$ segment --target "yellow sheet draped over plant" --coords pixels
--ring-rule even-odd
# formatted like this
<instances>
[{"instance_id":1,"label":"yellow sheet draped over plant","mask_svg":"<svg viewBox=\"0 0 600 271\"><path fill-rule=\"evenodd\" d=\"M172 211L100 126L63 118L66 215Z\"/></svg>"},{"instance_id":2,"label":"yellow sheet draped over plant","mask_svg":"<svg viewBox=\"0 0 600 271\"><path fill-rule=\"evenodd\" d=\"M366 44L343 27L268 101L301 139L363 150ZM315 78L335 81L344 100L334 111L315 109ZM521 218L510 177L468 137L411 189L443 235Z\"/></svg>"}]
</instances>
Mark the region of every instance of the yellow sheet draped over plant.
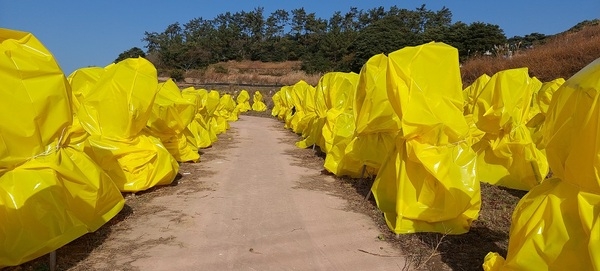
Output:
<instances>
[{"instance_id":1,"label":"yellow sheet draped over plant","mask_svg":"<svg viewBox=\"0 0 600 271\"><path fill-rule=\"evenodd\" d=\"M437 232L448 234L460 234L468 231L472 222L478 217L481 201L480 188L475 169L476 157L466 139L469 132L469 127L463 115L463 99L457 49L442 43L430 43L415 47L407 47L389 54L386 80L388 95L392 107L401 121L401 130L395 140L395 148L381 167L371 190L380 209L384 214L387 224L394 233Z\"/></svg>"},{"instance_id":2,"label":"yellow sheet draped over plant","mask_svg":"<svg viewBox=\"0 0 600 271\"><path fill-rule=\"evenodd\" d=\"M252 110L255 111L259 112L263 112L267 110L267 106L266 105L263 101L263 97L261 93L259 91L255 91L253 98Z\"/></svg>"},{"instance_id":3,"label":"yellow sheet draped over plant","mask_svg":"<svg viewBox=\"0 0 600 271\"><path fill-rule=\"evenodd\" d=\"M277 91L271 98L273 102L273 107L271 111L271 115L275 117L277 117L278 116L281 109L281 105L282 103L281 99L281 95L280 91Z\"/></svg>"},{"instance_id":4,"label":"yellow sheet draped over plant","mask_svg":"<svg viewBox=\"0 0 600 271\"><path fill-rule=\"evenodd\" d=\"M148 128L153 136L158 137L172 156L179 162L197 162L200 158L197 148L189 144L184 132L195 117L196 105L183 97L179 88L172 79L170 79L165 82L158 85L158 91L152 107L152 112L147 123Z\"/></svg>"},{"instance_id":5,"label":"yellow sheet draped over plant","mask_svg":"<svg viewBox=\"0 0 600 271\"><path fill-rule=\"evenodd\" d=\"M209 128L210 126L210 132L216 135L223 133L228 129L229 129L229 125L227 119L221 116L219 111L220 109L220 96L219 92L215 90L212 90L207 93L205 106L208 118Z\"/></svg>"},{"instance_id":6,"label":"yellow sheet draped over plant","mask_svg":"<svg viewBox=\"0 0 600 271\"><path fill-rule=\"evenodd\" d=\"M113 217L122 209L124 202L123 197L108 175L86 155L69 144L73 135L69 131L73 120L70 85L52 55L39 40L29 33L0 28L0 127L0 267L18 265L53 251L89 232L95 231Z\"/></svg>"},{"instance_id":7,"label":"yellow sheet draped over plant","mask_svg":"<svg viewBox=\"0 0 600 271\"><path fill-rule=\"evenodd\" d=\"M335 72L332 80L327 81L333 84L326 87L325 96L325 102L328 108L326 115L326 120L322 128L322 137L324 142L326 157L324 163L324 168L328 171L338 176L360 177L362 166L353 156L346 156L346 147L355 138L355 123L353 110L354 102L354 98L359 77L357 73L347 73Z\"/></svg>"},{"instance_id":8,"label":"yellow sheet draped over plant","mask_svg":"<svg viewBox=\"0 0 600 271\"><path fill-rule=\"evenodd\" d=\"M598 175L600 168L600 146L599 142L600 120L600 59L597 59L566 81L554 94L546 116L543 141L554 178L546 180L529 191L518 203L513 214L506 261L496 253L489 253L486 257L484 267L486 271L501 270L600 270L600 179Z\"/></svg>"},{"instance_id":9,"label":"yellow sheet draped over plant","mask_svg":"<svg viewBox=\"0 0 600 271\"><path fill-rule=\"evenodd\" d=\"M184 132L187 139L196 149L206 148L212 145L213 139L216 141L216 135L210 133L208 124L206 120L206 116L202 115L205 110L204 102L207 94L206 90L198 90L191 87L182 90L182 97L195 104L196 104L196 111L193 119L187 127L187 128Z\"/></svg>"},{"instance_id":10,"label":"yellow sheet draped over plant","mask_svg":"<svg viewBox=\"0 0 600 271\"><path fill-rule=\"evenodd\" d=\"M177 173L178 167L177 162L167 150L158 138L150 135L144 130L149 119L158 88L157 72L154 66L148 61L142 58L124 60L116 64L105 67L104 72L90 92L85 96L77 115L83 127L91 135L87 138L85 152L109 174L121 191L135 192L148 189L154 186L170 184Z\"/></svg>"},{"instance_id":11,"label":"yellow sheet draped over plant","mask_svg":"<svg viewBox=\"0 0 600 271\"><path fill-rule=\"evenodd\" d=\"M532 136L532 140L535 144L538 149L541 149L541 145L543 138L543 126L548 108L554 93L565 81L562 77L557 79L543 83L541 88L533 94L532 106L529 113L529 120L526 125L529 129ZM545 150L540 150L543 152Z\"/></svg>"},{"instance_id":12,"label":"yellow sheet draped over plant","mask_svg":"<svg viewBox=\"0 0 600 271\"><path fill-rule=\"evenodd\" d=\"M73 112L73 123L70 129L70 140L69 145L81 151L84 151L84 143L89 135L78 120L77 113L80 108L85 96L90 92L104 71L104 69L100 67L85 67L77 70L67 77L67 79L71 87L72 95L71 103Z\"/></svg>"},{"instance_id":13,"label":"yellow sheet draped over plant","mask_svg":"<svg viewBox=\"0 0 600 271\"><path fill-rule=\"evenodd\" d=\"M305 106L308 98L307 94L311 92L309 89L314 88L306 82L302 80L292 86L291 88L287 89L288 102L291 107L286 116L286 125L285 127L290 129L296 133L301 134L306 127L301 125L305 123L301 121L305 118L306 114Z\"/></svg>"},{"instance_id":14,"label":"yellow sheet draped over plant","mask_svg":"<svg viewBox=\"0 0 600 271\"><path fill-rule=\"evenodd\" d=\"M248 92L246 91L248 90L241 90L236 99L237 104L236 107L240 113L246 112L252 109L252 108L249 102L250 97Z\"/></svg>"},{"instance_id":15,"label":"yellow sheet draped over plant","mask_svg":"<svg viewBox=\"0 0 600 271\"><path fill-rule=\"evenodd\" d=\"M352 156L354 160L357 160L359 165L366 165L366 174L375 175L387 157L387 153L394 148L396 135L400 129L400 121L397 114L394 111L388 99L386 88L386 77L388 58L383 54L372 56L361 69L354 102L354 113L356 132L355 138L348 145L345 150L347 156Z\"/></svg>"},{"instance_id":16,"label":"yellow sheet draped over plant","mask_svg":"<svg viewBox=\"0 0 600 271\"><path fill-rule=\"evenodd\" d=\"M472 146L478 156L478 179L483 182L515 189L528 190L542 181L548 172L548 165L545 155L536 146L532 139L531 133L526 125L529 120L529 116L533 94L541 88L542 84L538 79L529 77L527 68L522 68L501 71L493 75L477 96L476 103L473 107L473 120L479 130L485 133L479 141Z\"/></svg>"}]
</instances>

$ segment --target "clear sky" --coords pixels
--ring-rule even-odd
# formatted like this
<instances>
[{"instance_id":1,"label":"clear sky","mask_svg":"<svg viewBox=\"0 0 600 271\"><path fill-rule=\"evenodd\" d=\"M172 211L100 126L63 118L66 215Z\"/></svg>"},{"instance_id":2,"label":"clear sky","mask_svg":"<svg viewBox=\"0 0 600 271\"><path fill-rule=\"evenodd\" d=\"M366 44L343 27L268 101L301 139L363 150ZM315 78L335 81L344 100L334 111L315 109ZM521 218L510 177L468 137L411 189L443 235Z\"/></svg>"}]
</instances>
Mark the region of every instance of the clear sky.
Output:
<instances>
[{"instance_id":1,"label":"clear sky","mask_svg":"<svg viewBox=\"0 0 600 271\"><path fill-rule=\"evenodd\" d=\"M162 32L170 24L177 22L184 24L194 18L201 17L211 19L224 12L250 11L257 7L265 7L265 17L278 8L289 11L303 6L307 12L315 12L318 17L328 19L336 11L346 12L352 6L365 10L380 6L385 7L387 11L391 5L413 10L423 4L429 9L436 11L445 6L449 8L453 14L453 22L460 21L467 23L478 21L499 25L505 32L506 37L521 36L535 32L549 35L564 31L581 21L600 18L600 0L505 0L499 1L477 0L432 1L428 0L416 1L400 1L382 0L378 1L290 0L221 1L165 0L161 1L149 0L142 1L126 0L98 0L94 1L78 0L0 0L0 27L31 32L53 53L66 75L79 68L89 66L106 66L116 59L119 54L133 47L138 47L146 50L142 41L145 32Z\"/></svg>"}]
</instances>

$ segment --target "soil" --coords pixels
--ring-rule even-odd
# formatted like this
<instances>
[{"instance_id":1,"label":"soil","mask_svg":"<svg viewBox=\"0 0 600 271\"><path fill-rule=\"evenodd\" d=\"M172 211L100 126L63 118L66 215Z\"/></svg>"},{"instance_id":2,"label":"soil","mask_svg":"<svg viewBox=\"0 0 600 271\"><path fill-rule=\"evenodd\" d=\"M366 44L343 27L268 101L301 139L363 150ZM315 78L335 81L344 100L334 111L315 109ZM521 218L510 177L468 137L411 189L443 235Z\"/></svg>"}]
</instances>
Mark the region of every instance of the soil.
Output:
<instances>
[{"instance_id":1,"label":"soil","mask_svg":"<svg viewBox=\"0 0 600 271\"><path fill-rule=\"evenodd\" d=\"M57 270L402 270L407 264L399 249L383 239L380 226L356 206L371 205L357 194L355 200L345 196L338 179L322 171L322 159L314 155L314 151L297 149L293 144L299 137L281 128L283 124L274 119L254 116L241 116L239 121L231 123L231 129L220 137L212 147L201 151L201 163L181 163L180 174L171 186L158 187L142 193L126 195L126 206L120 214L96 232L85 235L57 251ZM48 260L43 258L8 270L45 270ZM349 183L346 188L353 189Z\"/></svg>"}]
</instances>

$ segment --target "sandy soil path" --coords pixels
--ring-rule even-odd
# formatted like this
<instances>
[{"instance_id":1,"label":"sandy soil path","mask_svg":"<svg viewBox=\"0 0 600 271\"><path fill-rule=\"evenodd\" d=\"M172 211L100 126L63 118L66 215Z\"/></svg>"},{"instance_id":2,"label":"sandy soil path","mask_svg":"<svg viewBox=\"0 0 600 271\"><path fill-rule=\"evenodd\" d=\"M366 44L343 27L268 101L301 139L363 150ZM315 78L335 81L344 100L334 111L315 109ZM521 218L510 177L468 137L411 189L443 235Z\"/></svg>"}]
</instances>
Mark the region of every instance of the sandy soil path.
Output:
<instances>
[{"instance_id":1,"label":"sandy soil path","mask_svg":"<svg viewBox=\"0 0 600 271\"><path fill-rule=\"evenodd\" d=\"M99 247L93 250L81 264L100 270L348 270L402 270L404 263L401 253L377 238L380 233L374 222L368 216L346 210L346 201L323 191L304 189L298 185L304 179L320 175L320 169L309 169L298 165L299 161L287 153L294 147L290 142L290 132L282 129L283 124L273 119L248 116L242 116L239 121L231 123L232 128L222 140L230 140L228 148L220 149L216 147L206 150L201 163L184 165L180 172L183 176L176 192L154 197L146 203L150 211L135 214L120 222ZM202 183L203 189L192 188L190 183ZM324 181L332 177L324 176Z\"/></svg>"}]
</instances>

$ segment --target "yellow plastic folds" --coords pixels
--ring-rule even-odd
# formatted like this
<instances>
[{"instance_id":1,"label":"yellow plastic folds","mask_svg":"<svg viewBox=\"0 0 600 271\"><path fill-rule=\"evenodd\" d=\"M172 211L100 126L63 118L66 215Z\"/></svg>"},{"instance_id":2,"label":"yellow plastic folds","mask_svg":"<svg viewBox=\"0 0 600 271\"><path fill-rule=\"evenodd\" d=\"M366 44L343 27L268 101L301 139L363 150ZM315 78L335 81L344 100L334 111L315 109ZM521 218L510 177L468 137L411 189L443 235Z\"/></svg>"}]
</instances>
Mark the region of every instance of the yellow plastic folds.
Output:
<instances>
[{"instance_id":1,"label":"yellow plastic folds","mask_svg":"<svg viewBox=\"0 0 600 271\"><path fill-rule=\"evenodd\" d=\"M566 81L555 93L547 113L544 131L544 142L549 162L555 177L544 181L538 186L532 188L517 205L513 214L506 262L496 253L491 253L486 256L484 269L489 271L494 270L600 270L600 179L598 175L600 168L600 146L599 142L600 120L600 59L597 59Z\"/></svg>"},{"instance_id":2,"label":"yellow plastic folds","mask_svg":"<svg viewBox=\"0 0 600 271\"><path fill-rule=\"evenodd\" d=\"M322 136L324 141L326 156L324 163L324 168L330 172L338 176L346 175L352 177L360 177L361 169L361 165L358 160L354 160L352 156L347 156L345 151L347 146L354 138L356 128L353 111L354 99L359 76L355 73L344 73L336 72L333 76L333 80L326 80L327 83L332 83L332 85L326 86L325 97L325 102L328 108L326 115L326 120L322 128Z\"/></svg>"},{"instance_id":3,"label":"yellow plastic folds","mask_svg":"<svg viewBox=\"0 0 600 271\"><path fill-rule=\"evenodd\" d=\"M534 93L533 97L532 106L529 113L529 120L526 125L530 130L532 137L533 142L536 144L536 147L541 148L541 144L543 139L543 134L542 130L548 108L554 93L565 81L563 78L559 78L552 81L543 83L542 87Z\"/></svg>"},{"instance_id":4,"label":"yellow plastic folds","mask_svg":"<svg viewBox=\"0 0 600 271\"><path fill-rule=\"evenodd\" d=\"M85 67L87 68L82 68L75 71L67 78L71 87L72 92L72 96L73 124L70 129L70 146L82 151L84 150L84 145L86 140L89 135L78 120L77 113L80 108L85 96L90 92L104 71L104 69L100 67Z\"/></svg>"},{"instance_id":5,"label":"yellow plastic folds","mask_svg":"<svg viewBox=\"0 0 600 271\"><path fill-rule=\"evenodd\" d=\"M246 112L252 109L249 102L250 97L248 92L246 91L248 90L241 90L236 99L237 104L236 107L240 113Z\"/></svg>"},{"instance_id":6,"label":"yellow plastic folds","mask_svg":"<svg viewBox=\"0 0 600 271\"><path fill-rule=\"evenodd\" d=\"M492 76L487 84L483 87L475 100L476 104L473 108L473 120L479 130L485 133L479 142L474 144L473 148L478 155L478 179L483 182L515 189L528 190L542 181L548 172L548 165L544 153L537 148L527 127L533 94L541 88L542 84L538 79L529 77L527 68L501 71Z\"/></svg>"},{"instance_id":7,"label":"yellow plastic folds","mask_svg":"<svg viewBox=\"0 0 600 271\"><path fill-rule=\"evenodd\" d=\"M191 102L183 97L179 88L171 78L165 82L158 85L158 90L147 125L152 135L160 139L163 144L169 152L178 162L197 162L200 158L197 148L189 144L186 136L185 131L194 118L196 110L196 104Z\"/></svg>"},{"instance_id":8,"label":"yellow plastic folds","mask_svg":"<svg viewBox=\"0 0 600 271\"><path fill-rule=\"evenodd\" d=\"M395 148L381 167L371 190L380 210L384 213L387 224L396 233L435 232L450 234L460 234L468 231L473 220L478 217L481 202L480 189L475 170L476 156L466 139L469 127L462 113L463 101L457 49L442 43L430 43L415 47L407 47L392 53L388 56L387 81L388 96L394 110L401 120L401 129L395 141Z\"/></svg>"},{"instance_id":9,"label":"yellow plastic folds","mask_svg":"<svg viewBox=\"0 0 600 271\"><path fill-rule=\"evenodd\" d=\"M372 175L376 174L380 167L387 157L387 153L394 148L396 135L400 129L400 121L397 115L394 111L388 99L386 88L386 77L388 58L383 54L379 54L374 56L368 60L361 70L356 92L354 104L354 114L356 130L356 136L346 148L346 155L351 156L361 165L366 165L366 172Z\"/></svg>"},{"instance_id":10,"label":"yellow plastic folds","mask_svg":"<svg viewBox=\"0 0 600 271\"><path fill-rule=\"evenodd\" d=\"M263 97L261 93L259 91L255 91L254 95L253 96L253 100L252 109L253 111L262 112L267 110L267 106L266 105L263 101Z\"/></svg>"},{"instance_id":11,"label":"yellow plastic folds","mask_svg":"<svg viewBox=\"0 0 600 271\"><path fill-rule=\"evenodd\" d=\"M206 96L205 104L206 114L208 117L207 121L209 126L209 132L215 136L225 132L229 127L229 125L226 118L221 117L219 112L220 96L219 92L215 90L210 90ZM212 141L215 142L216 140Z\"/></svg>"},{"instance_id":12,"label":"yellow plastic folds","mask_svg":"<svg viewBox=\"0 0 600 271\"><path fill-rule=\"evenodd\" d=\"M302 80L293 85L291 89L287 89L288 93L287 93L289 101L288 105L291 106L285 119L286 123L286 127L289 128L296 133L301 133L307 128L301 125L306 122L302 122L306 115L305 105L306 105L309 93L311 93L312 86Z\"/></svg>"},{"instance_id":13,"label":"yellow plastic folds","mask_svg":"<svg viewBox=\"0 0 600 271\"><path fill-rule=\"evenodd\" d=\"M107 66L105 70L89 94L85 96L77 115L83 127L90 135L87 140L85 150L87 154L107 172L120 190L134 192L148 189L156 185L164 185L172 182L177 173L178 167L177 162L167 150L158 138L150 135L143 131L150 117L152 106L154 102L158 85L156 69L150 62L142 58L124 60L116 64Z\"/></svg>"},{"instance_id":14,"label":"yellow plastic folds","mask_svg":"<svg viewBox=\"0 0 600 271\"><path fill-rule=\"evenodd\" d=\"M195 104L196 104L196 111L193 119L187 127L187 128L184 132L189 143L197 149L206 148L212 145L213 139L216 141L216 135L210 133L208 124L206 120L207 116L201 115L206 113L204 104L207 94L207 90L197 90L192 87L182 90L182 97Z\"/></svg>"},{"instance_id":15,"label":"yellow plastic folds","mask_svg":"<svg viewBox=\"0 0 600 271\"><path fill-rule=\"evenodd\" d=\"M110 178L84 153L70 146L71 135L69 129L73 119L70 87L64 75L51 54L32 34L0 28L0 132L0 268L17 265L41 256L57 249L86 233L96 230L120 211L124 203L123 197Z\"/></svg>"},{"instance_id":16,"label":"yellow plastic folds","mask_svg":"<svg viewBox=\"0 0 600 271\"><path fill-rule=\"evenodd\" d=\"M271 99L272 99L274 105L272 110L271 113L272 116L276 117L278 116L281 109L281 90L280 90L273 95Z\"/></svg>"}]
</instances>

